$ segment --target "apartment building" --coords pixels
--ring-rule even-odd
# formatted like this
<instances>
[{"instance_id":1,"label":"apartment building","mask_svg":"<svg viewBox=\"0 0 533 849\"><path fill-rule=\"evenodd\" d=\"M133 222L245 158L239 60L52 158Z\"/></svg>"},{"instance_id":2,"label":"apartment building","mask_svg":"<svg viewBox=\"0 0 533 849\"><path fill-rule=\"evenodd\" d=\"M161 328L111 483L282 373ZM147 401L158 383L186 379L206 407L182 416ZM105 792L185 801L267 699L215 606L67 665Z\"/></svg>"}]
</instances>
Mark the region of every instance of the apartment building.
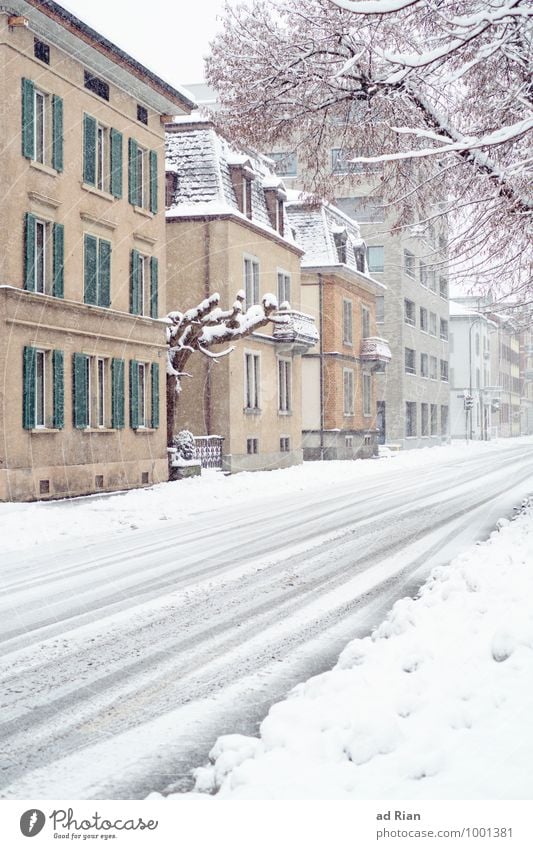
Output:
<instances>
[{"instance_id":1,"label":"apartment building","mask_svg":"<svg viewBox=\"0 0 533 849\"><path fill-rule=\"evenodd\" d=\"M244 292L246 309L260 303L268 292L277 296L284 323L270 325L237 342L233 353L216 361L199 355L190 360L190 375L181 380L182 389L177 407L175 430L188 429L197 437L216 436L223 438L222 468L228 472L276 468L302 462L302 354L318 341L314 318L301 312L300 261L303 252L293 238L285 207L286 194L282 180L269 169L264 158L251 151L238 150L216 131L211 121L194 114L167 125L167 302L170 308L186 309L200 303L206 296L219 291L222 308L231 307L239 290Z\"/></svg>"},{"instance_id":2,"label":"apartment building","mask_svg":"<svg viewBox=\"0 0 533 849\"><path fill-rule=\"evenodd\" d=\"M449 354L448 343L449 325L446 227L442 222L430 215L425 223L396 234L391 234L392 214L386 210L379 186L379 172L368 166L351 162L349 153L340 148L329 150L329 166L338 208L357 222L367 247L369 273L387 286L377 303L377 333L389 341L392 357L390 365L383 374L376 374L376 410L380 442L394 445L405 449L438 444L449 439ZM304 177L295 151L277 150L269 154L287 185L296 188L303 186Z\"/></svg>"},{"instance_id":3,"label":"apartment building","mask_svg":"<svg viewBox=\"0 0 533 849\"><path fill-rule=\"evenodd\" d=\"M450 362L450 429L452 438L484 440L490 439L495 433L492 417L498 414L500 401L498 388L493 385L491 369L491 340L497 327L487 316L477 310L473 304L464 304L450 301L450 327L449 340Z\"/></svg>"},{"instance_id":4,"label":"apartment building","mask_svg":"<svg viewBox=\"0 0 533 849\"><path fill-rule=\"evenodd\" d=\"M376 371L384 369L391 359L388 343L376 334L376 300L382 303L385 285L370 278L368 270L366 246L355 221L326 202L311 206L303 200L291 199L287 205L288 218L295 240L306 250L302 260L302 303L304 311L314 316L319 328L319 339L316 345L303 355L302 369L303 439L304 459L314 460L351 459L374 456L377 452Z\"/></svg>"},{"instance_id":5,"label":"apartment building","mask_svg":"<svg viewBox=\"0 0 533 849\"><path fill-rule=\"evenodd\" d=\"M2 442L0 462L0 500L30 500L129 488L167 479L166 434L160 408L164 404L166 347L163 323L157 318L165 314L164 115L190 112L192 102L56 3L37 0L14 0L0 11L0 94L1 98L0 147L2 151L0 226L0 374L0 430Z\"/></svg>"}]
</instances>

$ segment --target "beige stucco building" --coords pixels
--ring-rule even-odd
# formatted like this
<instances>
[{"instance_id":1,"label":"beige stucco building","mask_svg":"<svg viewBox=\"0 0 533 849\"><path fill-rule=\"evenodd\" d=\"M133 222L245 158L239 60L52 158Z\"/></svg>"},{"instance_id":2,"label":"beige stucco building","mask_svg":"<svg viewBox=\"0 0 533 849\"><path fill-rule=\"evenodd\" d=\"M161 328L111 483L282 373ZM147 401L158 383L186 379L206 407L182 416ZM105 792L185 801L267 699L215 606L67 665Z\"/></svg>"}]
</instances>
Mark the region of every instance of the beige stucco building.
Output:
<instances>
[{"instance_id":1,"label":"beige stucco building","mask_svg":"<svg viewBox=\"0 0 533 849\"><path fill-rule=\"evenodd\" d=\"M385 286L371 278L368 272L366 247L356 223L336 208L326 203L310 206L296 198L288 204L288 216L295 238L305 251L302 261L302 304L305 312L314 316L319 327L319 339L313 348L303 356L303 377L302 382L304 459L351 459L377 455L376 371L383 371L391 358L388 342L377 335L376 314L376 298L383 298Z\"/></svg>"},{"instance_id":2,"label":"beige stucco building","mask_svg":"<svg viewBox=\"0 0 533 849\"><path fill-rule=\"evenodd\" d=\"M0 146L2 152L0 224L0 438L0 500L32 500L138 486L167 479L166 436L164 424L165 348L164 324L157 318L165 314L164 127L161 116L189 111L193 103L55 3L32 0L12 0L8 12L0 10L0 100L2 107Z\"/></svg>"},{"instance_id":3,"label":"beige stucco building","mask_svg":"<svg viewBox=\"0 0 533 849\"><path fill-rule=\"evenodd\" d=\"M232 305L239 290L245 293L245 308L258 304L267 293L275 294L280 304L291 304L283 310L285 324L270 325L237 342L235 351L215 362L198 354L189 360L191 376L182 378L175 430L190 429L196 437L217 435L223 437L223 469L232 472L288 466L302 461L301 355L317 338L314 320L301 313L300 262L302 251L295 243L286 217L284 187L255 153L238 151L219 135L208 120L186 118L167 126L167 300L169 310L193 308L208 295L219 291L223 309Z\"/></svg>"}]
</instances>

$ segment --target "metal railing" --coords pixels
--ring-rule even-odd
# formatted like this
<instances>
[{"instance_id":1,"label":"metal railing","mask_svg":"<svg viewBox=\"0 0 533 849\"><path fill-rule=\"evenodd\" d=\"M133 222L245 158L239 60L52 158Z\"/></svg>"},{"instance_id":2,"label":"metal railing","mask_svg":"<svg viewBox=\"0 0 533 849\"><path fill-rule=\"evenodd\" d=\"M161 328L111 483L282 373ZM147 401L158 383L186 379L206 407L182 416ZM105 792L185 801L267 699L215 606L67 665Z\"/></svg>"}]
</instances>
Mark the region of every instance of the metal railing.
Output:
<instances>
[{"instance_id":1,"label":"metal railing","mask_svg":"<svg viewBox=\"0 0 533 849\"><path fill-rule=\"evenodd\" d=\"M222 468L222 456L224 437L217 435L211 435L207 436L194 436L195 448L195 459L200 461L202 468Z\"/></svg>"}]
</instances>

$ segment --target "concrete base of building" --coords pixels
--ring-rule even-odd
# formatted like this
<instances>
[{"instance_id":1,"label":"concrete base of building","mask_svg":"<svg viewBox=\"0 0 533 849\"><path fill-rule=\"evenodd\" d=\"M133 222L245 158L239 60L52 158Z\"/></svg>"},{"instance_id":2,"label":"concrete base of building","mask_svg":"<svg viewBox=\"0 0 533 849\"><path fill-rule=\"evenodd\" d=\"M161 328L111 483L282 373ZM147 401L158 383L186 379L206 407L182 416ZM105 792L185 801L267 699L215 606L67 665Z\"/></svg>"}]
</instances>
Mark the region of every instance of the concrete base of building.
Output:
<instances>
[{"instance_id":1,"label":"concrete base of building","mask_svg":"<svg viewBox=\"0 0 533 849\"><path fill-rule=\"evenodd\" d=\"M61 499L98 493L132 489L168 481L168 462L164 459L139 460L127 462L109 462L105 464L87 464L75 466L56 466L0 470L0 502L16 502Z\"/></svg>"},{"instance_id":2,"label":"concrete base of building","mask_svg":"<svg viewBox=\"0 0 533 849\"><path fill-rule=\"evenodd\" d=\"M320 432L308 430L303 432L303 455L305 461L326 460L351 460L361 458L370 458L378 455L377 431L340 430Z\"/></svg>"},{"instance_id":3,"label":"concrete base of building","mask_svg":"<svg viewBox=\"0 0 533 849\"><path fill-rule=\"evenodd\" d=\"M270 470L298 465L303 462L303 454L302 449L297 449L292 451L251 454L239 454L223 455L222 468L224 472L233 474L243 471L251 471Z\"/></svg>"},{"instance_id":4,"label":"concrete base of building","mask_svg":"<svg viewBox=\"0 0 533 849\"><path fill-rule=\"evenodd\" d=\"M447 436L435 436L431 437L412 437L406 438L400 441L395 441L395 444L401 441L402 450L420 449L421 448L431 447L448 444L451 439Z\"/></svg>"}]
</instances>

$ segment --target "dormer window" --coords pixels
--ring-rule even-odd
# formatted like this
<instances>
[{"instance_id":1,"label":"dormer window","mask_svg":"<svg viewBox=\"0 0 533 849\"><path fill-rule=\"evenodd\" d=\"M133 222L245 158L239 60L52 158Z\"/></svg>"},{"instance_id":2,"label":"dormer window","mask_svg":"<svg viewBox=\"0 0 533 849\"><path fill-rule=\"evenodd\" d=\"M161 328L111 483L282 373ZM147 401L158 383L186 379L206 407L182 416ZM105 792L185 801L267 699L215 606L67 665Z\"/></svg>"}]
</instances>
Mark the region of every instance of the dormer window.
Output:
<instances>
[{"instance_id":1,"label":"dormer window","mask_svg":"<svg viewBox=\"0 0 533 849\"><path fill-rule=\"evenodd\" d=\"M286 199L286 194L281 183L276 185L265 188L265 200L272 228L281 235L284 236L284 203Z\"/></svg>"},{"instance_id":2,"label":"dormer window","mask_svg":"<svg viewBox=\"0 0 533 849\"><path fill-rule=\"evenodd\" d=\"M334 240L338 258L339 263L346 264L347 258L347 235L346 230L342 230L334 233Z\"/></svg>"},{"instance_id":3,"label":"dormer window","mask_svg":"<svg viewBox=\"0 0 533 849\"><path fill-rule=\"evenodd\" d=\"M170 208L173 205L178 187L178 175L177 171L167 170L165 176L165 202L166 208Z\"/></svg>"},{"instance_id":4,"label":"dormer window","mask_svg":"<svg viewBox=\"0 0 533 849\"><path fill-rule=\"evenodd\" d=\"M230 175L237 203L239 209L247 218L252 219L253 209L252 196L253 186L253 182L256 176L248 159L244 157L238 157L236 161L228 161Z\"/></svg>"},{"instance_id":5,"label":"dormer window","mask_svg":"<svg viewBox=\"0 0 533 849\"><path fill-rule=\"evenodd\" d=\"M252 217L252 180L247 176L243 174L242 183L242 203L241 210L250 220Z\"/></svg>"}]
</instances>

